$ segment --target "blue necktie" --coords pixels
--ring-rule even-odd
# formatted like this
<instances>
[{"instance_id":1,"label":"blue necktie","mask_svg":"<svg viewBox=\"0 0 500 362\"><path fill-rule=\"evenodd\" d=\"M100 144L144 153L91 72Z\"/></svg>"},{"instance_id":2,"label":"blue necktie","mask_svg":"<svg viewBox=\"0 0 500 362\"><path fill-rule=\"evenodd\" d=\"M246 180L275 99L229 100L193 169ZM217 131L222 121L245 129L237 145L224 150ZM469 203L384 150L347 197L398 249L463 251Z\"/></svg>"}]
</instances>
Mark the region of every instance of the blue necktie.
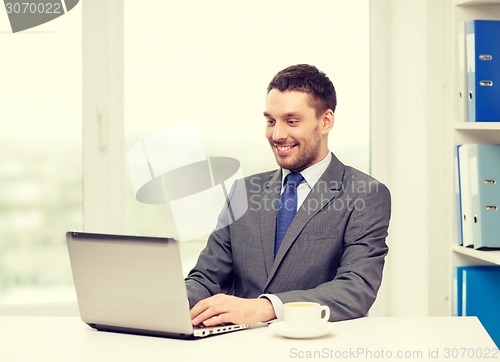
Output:
<instances>
[{"instance_id":1,"label":"blue necktie","mask_svg":"<svg viewBox=\"0 0 500 362\"><path fill-rule=\"evenodd\" d=\"M277 213L277 222L276 229L275 248L274 255L276 256L285 234L297 211L298 198L297 197L297 187L304 179L300 173L291 173L286 176L284 184L284 190L280 197L280 201Z\"/></svg>"}]
</instances>

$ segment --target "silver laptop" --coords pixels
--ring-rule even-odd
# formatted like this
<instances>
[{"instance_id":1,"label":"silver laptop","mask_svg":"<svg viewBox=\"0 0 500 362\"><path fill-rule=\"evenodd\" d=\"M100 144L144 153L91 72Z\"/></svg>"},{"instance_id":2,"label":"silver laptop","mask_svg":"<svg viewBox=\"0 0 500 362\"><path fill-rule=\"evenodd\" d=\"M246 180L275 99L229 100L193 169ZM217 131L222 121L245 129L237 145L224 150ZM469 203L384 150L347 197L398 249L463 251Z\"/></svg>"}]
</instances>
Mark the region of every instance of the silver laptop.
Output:
<instances>
[{"instance_id":1,"label":"silver laptop","mask_svg":"<svg viewBox=\"0 0 500 362\"><path fill-rule=\"evenodd\" d=\"M166 238L115 235L75 232L66 232L67 240L73 276L81 319L90 326L98 330L133 334L190 339L243 329L249 325L225 325L214 327L193 327L190 319L188 298L183 276L178 244L174 239Z\"/></svg>"}]
</instances>

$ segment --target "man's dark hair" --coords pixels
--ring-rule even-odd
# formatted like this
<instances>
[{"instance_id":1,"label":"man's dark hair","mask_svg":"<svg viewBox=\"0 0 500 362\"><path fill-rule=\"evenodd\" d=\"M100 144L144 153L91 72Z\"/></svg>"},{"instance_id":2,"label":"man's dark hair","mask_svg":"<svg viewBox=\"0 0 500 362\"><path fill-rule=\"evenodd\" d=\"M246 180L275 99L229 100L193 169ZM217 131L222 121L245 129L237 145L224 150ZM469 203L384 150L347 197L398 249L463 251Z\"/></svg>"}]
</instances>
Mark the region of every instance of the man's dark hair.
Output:
<instances>
[{"instance_id":1,"label":"man's dark hair","mask_svg":"<svg viewBox=\"0 0 500 362\"><path fill-rule=\"evenodd\" d=\"M326 74L318 69L314 66L306 64L299 64L285 68L276 74L268 85L267 94L274 88L282 92L287 91L300 91L310 94L311 105L316 111L318 117L328 109L335 111L337 101L335 89L332 83Z\"/></svg>"}]
</instances>

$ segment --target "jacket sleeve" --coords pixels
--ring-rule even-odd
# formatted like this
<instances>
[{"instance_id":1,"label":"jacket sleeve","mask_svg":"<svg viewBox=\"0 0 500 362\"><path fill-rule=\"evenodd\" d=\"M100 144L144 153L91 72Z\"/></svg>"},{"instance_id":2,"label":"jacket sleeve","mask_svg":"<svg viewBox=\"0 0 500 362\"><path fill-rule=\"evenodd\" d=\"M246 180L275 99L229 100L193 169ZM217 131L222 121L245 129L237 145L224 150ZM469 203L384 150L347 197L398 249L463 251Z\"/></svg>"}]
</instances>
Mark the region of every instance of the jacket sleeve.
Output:
<instances>
[{"instance_id":1,"label":"jacket sleeve","mask_svg":"<svg viewBox=\"0 0 500 362\"><path fill-rule=\"evenodd\" d=\"M233 258L231 246L231 241L230 226L235 220L244 215L248 207L248 203L245 184L245 180L236 180L233 185L222 210L219 216L215 230L211 233L206 246L201 253L195 266L190 272L186 279L186 285L190 307L192 307L199 301L210 296L220 293L231 294L234 279Z\"/></svg>"}]
</instances>

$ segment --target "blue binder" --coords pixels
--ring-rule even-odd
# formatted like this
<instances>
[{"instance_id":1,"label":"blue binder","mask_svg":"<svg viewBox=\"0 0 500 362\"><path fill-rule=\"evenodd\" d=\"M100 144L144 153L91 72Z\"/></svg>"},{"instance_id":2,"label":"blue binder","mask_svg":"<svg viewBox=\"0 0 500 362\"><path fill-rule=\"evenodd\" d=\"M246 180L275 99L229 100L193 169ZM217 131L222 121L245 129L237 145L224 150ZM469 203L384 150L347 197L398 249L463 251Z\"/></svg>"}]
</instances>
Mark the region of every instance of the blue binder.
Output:
<instances>
[{"instance_id":1,"label":"blue binder","mask_svg":"<svg viewBox=\"0 0 500 362\"><path fill-rule=\"evenodd\" d=\"M480 321L496 345L500 347L500 266L466 266L466 267L456 267L455 291L454 295L456 310L458 316L477 316Z\"/></svg>"},{"instance_id":2,"label":"blue binder","mask_svg":"<svg viewBox=\"0 0 500 362\"><path fill-rule=\"evenodd\" d=\"M468 121L475 122L491 122L500 121L500 21L496 20L472 20L466 22L466 62L468 101L467 107Z\"/></svg>"},{"instance_id":3,"label":"blue binder","mask_svg":"<svg viewBox=\"0 0 500 362\"><path fill-rule=\"evenodd\" d=\"M500 145L496 144L469 144L468 156L469 160L471 203L471 210L473 219L472 226L472 234L473 244L475 249L500 248Z\"/></svg>"},{"instance_id":4,"label":"blue binder","mask_svg":"<svg viewBox=\"0 0 500 362\"><path fill-rule=\"evenodd\" d=\"M468 267L455 267L453 275L453 279L452 286L453 289L452 294L452 316L463 316L462 300L463 298L463 282L462 273L463 269Z\"/></svg>"}]
</instances>

